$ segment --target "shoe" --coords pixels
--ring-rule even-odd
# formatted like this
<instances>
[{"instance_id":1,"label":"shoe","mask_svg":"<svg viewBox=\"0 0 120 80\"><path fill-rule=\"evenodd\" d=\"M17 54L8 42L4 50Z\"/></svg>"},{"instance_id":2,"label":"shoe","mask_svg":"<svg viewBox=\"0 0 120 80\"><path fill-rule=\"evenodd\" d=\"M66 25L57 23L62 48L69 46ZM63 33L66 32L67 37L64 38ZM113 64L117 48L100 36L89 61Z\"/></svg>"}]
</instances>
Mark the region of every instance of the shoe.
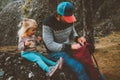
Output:
<instances>
[{"instance_id":1,"label":"shoe","mask_svg":"<svg viewBox=\"0 0 120 80\"><path fill-rule=\"evenodd\" d=\"M63 62L63 58L61 56L60 58L57 62L59 65L59 69L62 69Z\"/></svg>"},{"instance_id":2,"label":"shoe","mask_svg":"<svg viewBox=\"0 0 120 80\"><path fill-rule=\"evenodd\" d=\"M55 66L51 66L48 68L50 68L49 72L46 73L46 77L47 76L51 77L55 72L58 68L59 64L58 62Z\"/></svg>"}]
</instances>

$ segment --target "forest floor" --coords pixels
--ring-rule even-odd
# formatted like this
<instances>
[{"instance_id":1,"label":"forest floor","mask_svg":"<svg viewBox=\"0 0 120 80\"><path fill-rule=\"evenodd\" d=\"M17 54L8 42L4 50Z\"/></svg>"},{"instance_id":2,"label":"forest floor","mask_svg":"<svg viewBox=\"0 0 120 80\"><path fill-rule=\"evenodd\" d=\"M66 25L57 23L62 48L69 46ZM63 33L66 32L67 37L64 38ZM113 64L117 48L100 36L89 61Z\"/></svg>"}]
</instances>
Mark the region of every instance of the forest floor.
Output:
<instances>
[{"instance_id":1,"label":"forest floor","mask_svg":"<svg viewBox=\"0 0 120 80\"><path fill-rule=\"evenodd\" d=\"M98 63L99 67L101 73L105 76L106 80L119 80L120 78L120 32L113 32L107 36L103 37L95 37L95 41L96 41L95 45L96 49L94 54ZM8 52L12 51L16 51L17 49L17 47L15 46L6 46L8 47L4 46L6 47L0 47L0 51L5 52L10 51Z\"/></svg>"},{"instance_id":2,"label":"forest floor","mask_svg":"<svg viewBox=\"0 0 120 80\"><path fill-rule=\"evenodd\" d=\"M120 32L112 32L111 34L105 37L102 37L98 39L98 43L95 44L96 48L95 55L96 59L98 62L99 68L101 72L102 73L103 73L106 78L106 80L119 80L120 78Z\"/></svg>"}]
</instances>

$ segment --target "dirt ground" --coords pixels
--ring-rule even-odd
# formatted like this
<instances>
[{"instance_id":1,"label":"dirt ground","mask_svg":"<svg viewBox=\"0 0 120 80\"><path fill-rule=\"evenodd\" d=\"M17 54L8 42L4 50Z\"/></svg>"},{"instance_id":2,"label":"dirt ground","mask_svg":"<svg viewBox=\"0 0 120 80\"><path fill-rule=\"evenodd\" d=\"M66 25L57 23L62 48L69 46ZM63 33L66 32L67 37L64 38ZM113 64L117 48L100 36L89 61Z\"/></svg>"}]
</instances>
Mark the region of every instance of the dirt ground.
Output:
<instances>
[{"instance_id":1,"label":"dirt ground","mask_svg":"<svg viewBox=\"0 0 120 80\"><path fill-rule=\"evenodd\" d=\"M100 70L103 75L105 76L106 80L120 80L120 74L119 76L120 72L120 32L112 32L111 34L105 37L95 37L95 41L96 41L95 45L96 49L94 54L98 63L99 67ZM11 51L17 51L17 47L15 46L6 46L8 47L4 46L6 47L0 47L0 51L3 51L1 52L6 51L4 52L8 51L11 52L9 51L13 52Z\"/></svg>"},{"instance_id":2,"label":"dirt ground","mask_svg":"<svg viewBox=\"0 0 120 80\"><path fill-rule=\"evenodd\" d=\"M95 44L96 48L95 55L96 59L97 59L100 70L104 75L106 78L106 80L120 80L120 32L111 32L113 33L105 37L103 37L98 39L98 43Z\"/></svg>"}]
</instances>

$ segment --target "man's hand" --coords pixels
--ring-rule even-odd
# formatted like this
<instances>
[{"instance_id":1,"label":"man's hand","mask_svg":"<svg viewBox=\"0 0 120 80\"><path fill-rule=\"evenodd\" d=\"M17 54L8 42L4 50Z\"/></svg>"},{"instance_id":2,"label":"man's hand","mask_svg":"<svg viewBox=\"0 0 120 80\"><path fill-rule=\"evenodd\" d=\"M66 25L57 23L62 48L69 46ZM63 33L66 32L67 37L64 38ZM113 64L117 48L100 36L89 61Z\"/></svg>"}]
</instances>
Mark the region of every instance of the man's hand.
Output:
<instances>
[{"instance_id":1,"label":"man's hand","mask_svg":"<svg viewBox=\"0 0 120 80\"><path fill-rule=\"evenodd\" d=\"M71 44L71 48L74 50L81 48L80 44L78 43L76 44Z\"/></svg>"},{"instance_id":2,"label":"man's hand","mask_svg":"<svg viewBox=\"0 0 120 80\"><path fill-rule=\"evenodd\" d=\"M83 37L79 37L81 38L78 38L78 42L83 45L84 45L84 44L86 41L87 40Z\"/></svg>"}]
</instances>

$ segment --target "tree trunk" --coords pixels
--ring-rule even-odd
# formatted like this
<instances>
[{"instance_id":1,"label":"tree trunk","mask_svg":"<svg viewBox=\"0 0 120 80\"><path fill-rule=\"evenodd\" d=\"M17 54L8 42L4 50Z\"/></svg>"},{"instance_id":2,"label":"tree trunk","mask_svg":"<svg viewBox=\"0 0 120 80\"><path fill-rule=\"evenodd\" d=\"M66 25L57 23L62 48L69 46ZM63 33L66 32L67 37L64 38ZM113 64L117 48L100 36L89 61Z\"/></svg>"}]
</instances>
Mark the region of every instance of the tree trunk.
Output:
<instances>
[{"instance_id":1,"label":"tree trunk","mask_svg":"<svg viewBox=\"0 0 120 80\"><path fill-rule=\"evenodd\" d=\"M82 0L82 8L83 12L82 10L83 14L82 12L83 18L83 28L84 26L83 31L83 36L85 36L87 40L91 45L89 48L91 53L93 53L95 48L94 45L94 34L93 36L94 29L92 25L92 0L88 1L89 0Z\"/></svg>"}]
</instances>

